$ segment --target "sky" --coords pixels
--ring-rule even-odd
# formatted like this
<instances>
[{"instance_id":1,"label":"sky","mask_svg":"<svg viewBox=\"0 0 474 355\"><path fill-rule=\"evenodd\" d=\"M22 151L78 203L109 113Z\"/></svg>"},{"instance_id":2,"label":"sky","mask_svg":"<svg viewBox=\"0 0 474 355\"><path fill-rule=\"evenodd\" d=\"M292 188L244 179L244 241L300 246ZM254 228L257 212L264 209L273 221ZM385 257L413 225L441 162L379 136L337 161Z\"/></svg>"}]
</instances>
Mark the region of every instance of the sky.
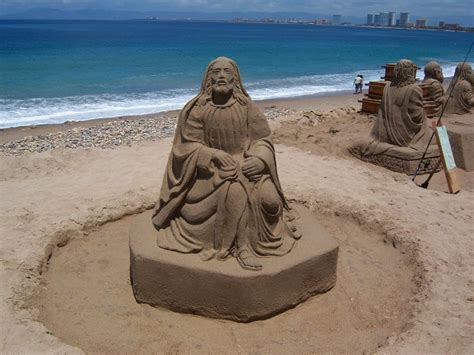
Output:
<instances>
[{"instance_id":1,"label":"sky","mask_svg":"<svg viewBox=\"0 0 474 355\"><path fill-rule=\"evenodd\" d=\"M386 12L391 11L397 12L406 11L414 14L428 16L474 16L474 9L473 0L444 0L440 1L428 0L303 0L172 0L44 0L0 0L0 14L24 11L36 7L52 8L64 10L91 9L104 9L146 11L188 11L211 12L232 12L236 11L243 12L301 12L327 14L340 14L344 16L364 16L368 13Z\"/></svg>"}]
</instances>

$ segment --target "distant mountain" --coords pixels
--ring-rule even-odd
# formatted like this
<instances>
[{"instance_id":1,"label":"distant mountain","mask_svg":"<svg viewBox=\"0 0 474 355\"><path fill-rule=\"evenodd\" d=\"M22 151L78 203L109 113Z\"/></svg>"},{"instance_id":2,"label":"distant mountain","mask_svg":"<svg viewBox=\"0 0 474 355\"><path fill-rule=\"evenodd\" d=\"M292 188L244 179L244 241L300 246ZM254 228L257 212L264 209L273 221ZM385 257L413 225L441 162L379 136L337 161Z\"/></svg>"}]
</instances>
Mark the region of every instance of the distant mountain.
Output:
<instances>
[{"instance_id":1,"label":"distant mountain","mask_svg":"<svg viewBox=\"0 0 474 355\"><path fill-rule=\"evenodd\" d=\"M294 18L300 20L327 19L331 19L332 15L316 13L292 12L229 12L211 13L191 11L190 12L148 11L122 11L99 9L67 10L62 10L50 8L33 8L26 11L18 13L13 13L1 16L0 19L18 19L41 20L106 20L121 20L143 18L151 16L166 20L175 19L208 20L230 20L236 18L245 18L255 20L266 18L278 18L283 19ZM351 17L343 17L341 21L352 21L357 20L357 23L363 22L363 18Z\"/></svg>"},{"instance_id":2,"label":"distant mountain","mask_svg":"<svg viewBox=\"0 0 474 355\"><path fill-rule=\"evenodd\" d=\"M144 16L143 12L133 11L119 11L95 9L73 10L61 10L49 8L34 8L27 11L0 16L0 19L14 19L37 20L121 20L139 18L143 18Z\"/></svg>"}]
</instances>

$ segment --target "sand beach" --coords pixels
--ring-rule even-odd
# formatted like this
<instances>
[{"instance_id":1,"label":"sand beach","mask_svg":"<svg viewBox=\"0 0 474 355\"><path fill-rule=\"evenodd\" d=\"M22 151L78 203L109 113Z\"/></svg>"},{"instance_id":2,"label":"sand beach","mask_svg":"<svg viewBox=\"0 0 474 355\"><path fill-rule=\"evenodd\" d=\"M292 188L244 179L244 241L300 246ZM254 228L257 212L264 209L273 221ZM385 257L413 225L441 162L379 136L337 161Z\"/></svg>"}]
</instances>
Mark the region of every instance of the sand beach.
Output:
<instances>
[{"instance_id":1,"label":"sand beach","mask_svg":"<svg viewBox=\"0 0 474 355\"><path fill-rule=\"evenodd\" d=\"M0 130L0 182L1 206L0 273L1 353L115 353L119 352L216 353L297 353L320 352L353 353L472 353L474 332L473 297L474 174L458 169L462 192L449 195L443 173L437 173L426 190L416 186L409 177L357 160L346 151L349 144L369 132L375 116L358 113L360 95L346 93L342 95L261 101L257 103L270 122L276 146L278 168L284 191L289 199L306 205L341 244L337 287L271 319L244 324L175 313L135 302L131 291L128 270L128 228L135 215L153 207L157 198L176 123L177 111L146 115Z\"/></svg>"}]
</instances>

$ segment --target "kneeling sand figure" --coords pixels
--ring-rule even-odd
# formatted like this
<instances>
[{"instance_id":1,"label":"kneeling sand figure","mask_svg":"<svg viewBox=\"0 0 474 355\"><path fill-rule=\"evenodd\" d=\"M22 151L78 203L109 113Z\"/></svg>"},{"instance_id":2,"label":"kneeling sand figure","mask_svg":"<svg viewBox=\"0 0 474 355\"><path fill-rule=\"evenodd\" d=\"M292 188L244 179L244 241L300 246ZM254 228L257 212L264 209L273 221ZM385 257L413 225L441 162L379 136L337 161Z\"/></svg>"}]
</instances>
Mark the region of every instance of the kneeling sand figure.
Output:
<instances>
[{"instance_id":1,"label":"kneeling sand figure","mask_svg":"<svg viewBox=\"0 0 474 355\"><path fill-rule=\"evenodd\" d=\"M442 84L444 80L443 72L441 67L438 62L434 61L427 63L424 69L425 76L423 80L423 84L429 85L429 99L435 103L434 113L435 117L439 117L446 101L446 98L443 86Z\"/></svg>"},{"instance_id":2,"label":"kneeling sand figure","mask_svg":"<svg viewBox=\"0 0 474 355\"><path fill-rule=\"evenodd\" d=\"M369 139L359 142L348 150L360 159L382 165L393 170L409 174L413 173L413 168L418 162L429 140L430 134L426 114L423 108L423 100L422 89L415 83L417 66L409 60L403 59L398 62L394 69L394 78L390 85L386 85L383 92L381 107L376 121L370 134ZM429 146L427 157L438 155L436 146Z\"/></svg>"},{"instance_id":3,"label":"kneeling sand figure","mask_svg":"<svg viewBox=\"0 0 474 355\"><path fill-rule=\"evenodd\" d=\"M472 108L474 105L474 96L472 90L473 78L472 67L467 63L459 63L456 68L454 77L447 91L451 96L448 101L446 109L446 114L463 114L470 113Z\"/></svg>"},{"instance_id":4,"label":"kneeling sand figure","mask_svg":"<svg viewBox=\"0 0 474 355\"><path fill-rule=\"evenodd\" d=\"M184 253L198 253L205 260L214 258L223 259L233 255L244 269L259 270L263 267L257 257L285 255L289 252L301 235L293 223L294 218L283 194L277 173L274 148L270 136L271 132L267 120L252 101L242 85L239 70L235 62L225 57L221 57L212 61L207 68L199 95L186 104L180 115L174 140L163 182L160 197L153 216L153 224L158 231L157 242L161 248Z\"/></svg>"}]
</instances>

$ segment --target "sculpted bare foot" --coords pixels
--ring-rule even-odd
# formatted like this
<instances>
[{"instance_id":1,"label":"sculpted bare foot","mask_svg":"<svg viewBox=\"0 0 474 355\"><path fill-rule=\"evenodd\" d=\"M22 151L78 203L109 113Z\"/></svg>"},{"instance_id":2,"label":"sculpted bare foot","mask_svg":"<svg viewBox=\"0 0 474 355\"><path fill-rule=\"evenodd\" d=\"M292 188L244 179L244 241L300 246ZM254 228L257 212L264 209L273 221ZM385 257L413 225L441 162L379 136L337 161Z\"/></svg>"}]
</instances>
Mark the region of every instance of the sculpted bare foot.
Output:
<instances>
[{"instance_id":1,"label":"sculpted bare foot","mask_svg":"<svg viewBox=\"0 0 474 355\"><path fill-rule=\"evenodd\" d=\"M249 270L258 271L262 269L262 265L258 262L256 257L251 254L247 249L241 249L236 252L236 258L242 268Z\"/></svg>"}]
</instances>

